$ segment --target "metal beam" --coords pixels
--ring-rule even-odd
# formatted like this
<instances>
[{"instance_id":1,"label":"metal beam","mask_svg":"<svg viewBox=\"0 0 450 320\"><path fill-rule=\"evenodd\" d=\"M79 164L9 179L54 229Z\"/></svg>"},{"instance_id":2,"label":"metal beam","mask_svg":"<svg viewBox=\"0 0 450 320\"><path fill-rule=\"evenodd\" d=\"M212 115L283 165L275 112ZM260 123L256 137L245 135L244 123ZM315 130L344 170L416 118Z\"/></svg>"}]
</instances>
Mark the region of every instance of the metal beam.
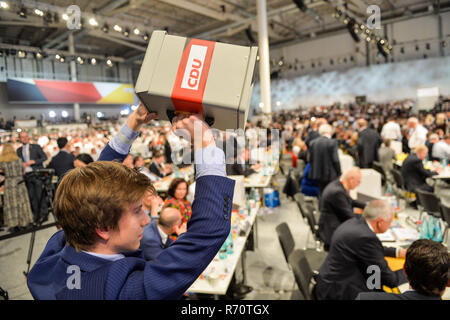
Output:
<instances>
[{"instance_id":1,"label":"metal beam","mask_svg":"<svg viewBox=\"0 0 450 320\"><path fill-rule=\"evenodd\" d=\"M164 3L174 6L190 11L221 21L228 21L226 20L236 21L242 19L242 17L237 15L227 13L219 12L198 4L183 0L156 0Z\"/></svg>"},{"instance_id":2,"label":"metal beam","mask_svg":"<svg viewBox=\"0 0 450 320\"><path fill-rule=\"evenodd\" d=\"M128 0L114 0L112 1L111 1L100 9L95 10L95 13L102 14L106 14L115 9L119 7L128 2Z\"/></svg>"},{"instance_id":3,"label":"metal beam","mask_svg":"<svg viewBox=\"0 0 450 320\"><path fill-rule=\"evenodd\" d=\"M146 47L142 47L121 39L115 37L110 35L106 35L105 33L96 31L92 30L94 31L89 31L88 35L98 38L104 39L113 42L132 48L136 50L145 52L146 51Z\"/></svg>"}]
</instances>

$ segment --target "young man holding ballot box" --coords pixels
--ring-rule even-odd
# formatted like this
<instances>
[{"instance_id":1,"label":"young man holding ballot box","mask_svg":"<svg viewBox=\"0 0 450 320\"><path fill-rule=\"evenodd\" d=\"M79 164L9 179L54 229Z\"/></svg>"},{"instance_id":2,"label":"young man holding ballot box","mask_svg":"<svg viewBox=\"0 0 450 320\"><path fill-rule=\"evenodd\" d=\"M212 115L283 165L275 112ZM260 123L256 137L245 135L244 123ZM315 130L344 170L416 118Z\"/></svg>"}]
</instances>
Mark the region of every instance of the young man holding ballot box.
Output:
<instances>
[{"instance_id":1,"label":"young man holding ballot box","mask_svg":"<svg viewBox=\"0 0 450 320\"><path fill-rule=\"evenodd\" d=\"M55 215L63 230L59 231L52 237L28 276L28 286L35 299L179 299L212 260L229 234L234 181L226 178L224 152L217 148L207 124L196 115L184 115L173 119L174 129L184 129L189 133L194 143L195 158L204 160L196 162L196 190L192 216L188 223L186 232L154 260L146 262L138 249L144 226L151 221L142 209L142 199L146 191L154 189L149 179L144 175L119 163L101 161L92 163L85 167L74 169L63 178L55 196ZM140 126L154 118L141 104L130 116L118 134L107 145L102 152L99 160L123 160L128 153L132 143L138 137ZM203 128L201 136L194 136L194 126Z\"/></svg>"}]
</instances>

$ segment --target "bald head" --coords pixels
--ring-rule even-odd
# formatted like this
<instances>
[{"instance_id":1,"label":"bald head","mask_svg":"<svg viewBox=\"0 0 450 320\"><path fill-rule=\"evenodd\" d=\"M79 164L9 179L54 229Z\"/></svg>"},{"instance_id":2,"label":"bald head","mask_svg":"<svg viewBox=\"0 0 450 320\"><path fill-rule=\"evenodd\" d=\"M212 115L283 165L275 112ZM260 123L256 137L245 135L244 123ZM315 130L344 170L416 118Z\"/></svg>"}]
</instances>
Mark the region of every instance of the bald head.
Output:
<instances>
[{"instance_id":1,"label":"bald head","mask_svg":"<svg viewBox=\"0 0 450 320\"><path fill-rule=\"evenodd\" d=\"M418 120L416 117L410 117L407 122L408 126L411 128L415 128L417 125L419 121Z\"/></svg>"},{"instance_id":2,"label":"bald head","mask_svg":"<svg viewBox=\"0 0 450 320\"><path fill-rule=\"evenodd\" d=\"M181 214L179 210L175 208L167 207L162 210L160 217L158 221L158 224L168 229L181 224Z\"/></svg>"},{"instance_id":3,"label":"bald head","mask_svg":"<svg viewBox=\"0 0 450 320\"><path fill-rule=\"evenodd\" d=\"M357 121L358 126L361 130L361 128L367 127L367 121L364 119L360 119Z\"/></svg>"},{"instance_id":4,"label":"bald head","mask_svg":"<svg viewBox=\"0 0 450 320\"><path fill-rule=\"evenodd\" d=\"M360 169L357 167L353 167L349 169L342 175L341 181L346 189L348 190L352 190L359 186L360 182L361 182L362 176Z\"/></svg>"}]
</instances>

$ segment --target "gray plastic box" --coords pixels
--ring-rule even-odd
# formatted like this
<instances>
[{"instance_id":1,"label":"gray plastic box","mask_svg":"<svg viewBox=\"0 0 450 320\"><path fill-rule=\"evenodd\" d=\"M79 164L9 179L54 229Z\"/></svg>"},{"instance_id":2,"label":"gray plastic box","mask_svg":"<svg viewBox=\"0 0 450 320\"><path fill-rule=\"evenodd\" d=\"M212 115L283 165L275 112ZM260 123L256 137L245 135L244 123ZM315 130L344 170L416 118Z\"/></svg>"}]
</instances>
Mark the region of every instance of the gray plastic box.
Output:
<instances>
[{"instance_id":1,"label":"gray plastic box","mask_svg":"<svg viewBox=\"0 0 450 320\"><path fill-rule=\"evenodd\" d=\"M222 130L244 128L247 118L251 95L253 87L253 78L258 48L233 45L169 35L164 31L153 31L137 81L135 88L136 93L148 110L158 112L158 120L170 120L175 111L185 113L196 113L202 110L206 120L214 120L212 127Z\"/></svg>"}]
</instances>

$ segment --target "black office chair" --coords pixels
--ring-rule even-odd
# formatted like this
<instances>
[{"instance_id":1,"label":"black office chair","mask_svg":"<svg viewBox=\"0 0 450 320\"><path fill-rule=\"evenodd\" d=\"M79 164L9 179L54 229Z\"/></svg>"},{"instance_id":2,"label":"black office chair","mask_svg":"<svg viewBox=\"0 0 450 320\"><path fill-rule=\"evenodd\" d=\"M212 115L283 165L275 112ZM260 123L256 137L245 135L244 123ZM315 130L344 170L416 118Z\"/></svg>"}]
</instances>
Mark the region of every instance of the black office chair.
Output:
<instances>
[{"instance_id":1,"label":"black office chair","mask_svg":"<svg viewBox=\"0 0 450 320\"><path fill-rule=\"evenodd\" d=\"M433 217L441 218L441 213L440 200L434 193L419 189L415 189L416 196L420 204L428 214L435 216Z\"/></svg>"},{"instance_id":2,"label":"black office chair","mask_svg":"<svg viewBox=\"0 0 450 320\"><path fill-rule=\"evenodd\" d=\"M294 251L295 245L294 239L287 223L280 223L276 228L276 230L278 237L285 259L289 266L289 261L288 259L291 253Z\"/></svg>"},{"instance_id":3,"label":"black office chair","mask_svg":"<svg viewBox=\"0 0 450 320\"><path fill-rule=\"evenodd\" d=\"M445 232L444 230L443 244L445 245L447 242L448 238L448 234L450 223L450 207L448 207L442 203L440 205L442 217L446 225Z\"/></svg>"},{"instance_id":4,"label":"black office chair","mask_svg":"<svg viewBox=\"0 0 450 320\"><path fill-rule=\"evenodd\" d=\"M289 257L289 263L293 271L294 275L297 285L305 300L317 300L315 293L316 277L318 274L318 268L316 269L312 267L309 261L308 256L315 253L317 257L317 252L313 253L314 252L310 250L306 250L296 249ZM322 264L326 257L326 253L322 253L320 265Z\"/></svg>"},{"instance_id":5,"label":"black office chair","mask_svg":"<svg viewBox=\"0 0 450 320\"><path fill-rule=\"evenodd\" d=\"M280 158L279 165L280 169L284 175L288 175L289 173L290 168L292 168L292 155L289 153L283 153Z\"/></svg>"},{"instance_id":6,"label":"black office chair","mask_svg":"<svg viewBox=\"0 0 450 320\"><path fill-rule=\"evenodd\" d=\"M382 178L382 185L385 185L387 182L387 176L383 167L382 166L380 162L374 161L372 165L373 169L381 174Z\"/></svg>"},{"instance_id":7,"label":"black office chair","mask_svg":"<svg viewBox=\"0 0 450 320\"><path fill-rule=\"evenodd\" d=\"M394 168L391 172L393 176L395 184L399 192L398 192L400 197L404 199L410 204L415 201L416 201L416 197L414 193L407 190L402 176L400 170Z\"/></svg>"}]
</instances>

